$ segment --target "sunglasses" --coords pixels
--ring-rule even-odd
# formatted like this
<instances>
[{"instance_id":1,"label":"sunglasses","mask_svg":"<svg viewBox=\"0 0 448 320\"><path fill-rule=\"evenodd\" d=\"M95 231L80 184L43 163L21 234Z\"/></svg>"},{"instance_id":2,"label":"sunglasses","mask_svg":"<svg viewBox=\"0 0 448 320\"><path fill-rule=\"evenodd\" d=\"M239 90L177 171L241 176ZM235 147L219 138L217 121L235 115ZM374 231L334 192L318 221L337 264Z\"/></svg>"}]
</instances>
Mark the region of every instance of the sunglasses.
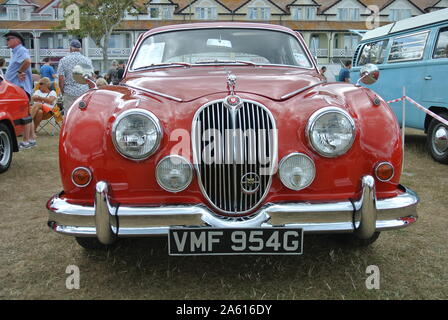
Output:
<instances>
[{"instance_id":1,"label":"sunglasses","mask_svg":"<svg viewBox=\"0 0 448 320\"><path fill-rule=\"evenodd\" d=\"M47 85L47 83L45 83L39 82L39 85Z\"/></svg>"},{"instance_id":2,"label":"sunglasses","mask_svg":"<svg viewBox=\"0 0 448 320\"><path fill-rule=\"evenodd\" d=\"M14 37L10 37L6 38L6 41L9 41L15 39Z\"/></svg>"}]
</instances>

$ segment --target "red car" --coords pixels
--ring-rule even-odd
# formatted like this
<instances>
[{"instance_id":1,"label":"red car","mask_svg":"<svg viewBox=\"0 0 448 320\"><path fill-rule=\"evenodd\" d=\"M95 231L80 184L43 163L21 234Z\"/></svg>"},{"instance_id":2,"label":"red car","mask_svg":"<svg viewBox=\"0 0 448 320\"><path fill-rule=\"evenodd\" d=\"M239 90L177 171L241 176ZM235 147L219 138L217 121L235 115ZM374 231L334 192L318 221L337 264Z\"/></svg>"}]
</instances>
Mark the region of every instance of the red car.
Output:
<instances>
[{"instance_id":1,"label":"red car","mask_svg":"<svg viewBox=\"0 0 448 320\"><path fill-rule=\"evenodd\" d=\"M23 125L32 121L30 114L29 113L29 107L28 98L25 92L20 88L7 81L0 76L0 174L8 170L12 161L13 152L19 151L17 136L22 134L24 129Z\"/></svg>"},{"instance_id":2,"label":"red car","mask_svg":"<svg viewBox=\"0 0 448 320\"><path fill-rule=\"evenodd\" d=\"M300 34L284 27L275 25L219 22L168 26L149 30L138 39L120 85L91 90L76 101L67 115L60 137L60 163L63 191L48 201L49 226L58 233L75 236L79 244L87 248L110 245L120 237L167 236L170 255L226 254L301 254L304 233L338 233L358 244L367 245L376 240L380 231L405 227L416 221L417 194L399 184L402 162L402 142L396 118L386 102L368 89L348 83L326 83ZM365 70L363 79L367 84L378 78L377 70ZM77 75L88 75L81 65L74 68Z\"/></svg>"}]
</instances>

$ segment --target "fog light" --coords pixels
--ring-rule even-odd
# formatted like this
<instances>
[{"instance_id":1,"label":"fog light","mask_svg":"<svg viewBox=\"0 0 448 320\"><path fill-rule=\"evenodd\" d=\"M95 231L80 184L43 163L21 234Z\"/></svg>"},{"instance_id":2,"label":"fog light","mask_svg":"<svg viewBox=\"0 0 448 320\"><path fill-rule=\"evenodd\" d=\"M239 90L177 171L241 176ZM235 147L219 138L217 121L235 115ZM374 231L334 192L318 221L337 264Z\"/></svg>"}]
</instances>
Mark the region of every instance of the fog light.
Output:
<instances>
[{"instance_id":1,"label":"fog light","mask_svg":"<svg viewBox=\"0 0 448 320\"><path fill-rule=\"evenodd\" d=\"M290 189L297 191L303 189L307 187L313 182L315 175L315 167L314 163L311 158L304 154L298 153L291 153L282 159L279 165L279 175L281 180L284 185Z\"/></svg>"},{"instance_id":2,"label":"fog light","mask_svg":"<svg viewBox=\"0 0 448 320\"><path fill-rule=\"evenodd\" d=\"M79 187L83 187L88 186L92 179L92 175L91 172L88 168L82 167L78 167L73 170L72 175L72 181L75 185Z\"/></svg>"},{"instance_id":3,"label":"fog light","mask_svg":"<svg viewBox=\"0 0 448 320\"><path fill-rule=\"evenodd\" d=\"M378 164L375 169L375 174L378 180L383 181L381 182L386 182L390 180L391 180L394 175L394 170L393 165L387 162L382 162Z\"/></svg>"},{"instance_id":4,"label":"fog light","mask_svg":"<svg viewBox=\"0 0 448 320\"><path fill-rule=\"evenodd\" d=\"M191 164L184 158L180 156L176 155L172 155L164 158L159 162L156 168L156 176L158 184L165 190L171 192L178 192L182 191L188 187L192 180L193 173L193 169Z\"/></svg>"}]
</instances>

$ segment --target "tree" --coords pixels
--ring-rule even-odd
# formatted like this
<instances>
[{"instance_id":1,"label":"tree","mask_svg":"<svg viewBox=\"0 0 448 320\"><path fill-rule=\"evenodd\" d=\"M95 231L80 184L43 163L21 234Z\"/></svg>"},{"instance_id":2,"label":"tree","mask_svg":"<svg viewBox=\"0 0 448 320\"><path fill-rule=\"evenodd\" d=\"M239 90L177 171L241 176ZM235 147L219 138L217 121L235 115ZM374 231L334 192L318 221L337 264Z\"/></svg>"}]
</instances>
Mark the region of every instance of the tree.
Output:
<instances>
[{"instance_id":1,"label":"tree","mask_svg":"<svg viewBox=\"0 0 448 320\"><path fill-rule=\"evenodd\" d=\"M82 38L89 36L102 51L103 59L103 70L107 69L109 41L112 34L115 29L122 21L126 12L132 15L136 14L140 11L146 9L139 5L140 0L63 0L61 3L65 12L64 17L66 21L75 17L75 11L65 9L72 8L75 4L79 13L79 29L68 29L69 34ZM57 29L65 29L66 25L64 21Z\"/></svg>"}]
</instances>

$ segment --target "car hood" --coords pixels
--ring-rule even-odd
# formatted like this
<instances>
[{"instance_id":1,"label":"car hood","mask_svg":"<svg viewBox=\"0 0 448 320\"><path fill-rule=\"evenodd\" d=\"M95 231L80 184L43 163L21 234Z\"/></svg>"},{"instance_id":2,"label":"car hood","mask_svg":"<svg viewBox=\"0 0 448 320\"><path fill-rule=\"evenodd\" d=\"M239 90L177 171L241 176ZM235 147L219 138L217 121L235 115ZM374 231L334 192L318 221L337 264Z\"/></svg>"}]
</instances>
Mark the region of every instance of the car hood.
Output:
<instances>
[{"instance_id":1,"label":"car hood","mask_svg":"<svg viewBox=\"0 0 448 320\"><path fill-rule=\"evenodd\" d=\"M260 95L275 100L285 100L282 97L292 92L322 82L315 70L281 67L212 67L189 67L169 68L128 74L126 78L122 83L126 85L139 89L155 91L162 94L174 97L183 101L191 101L206 95L222 92L227 94L227 75L230 73L236 76L236 80L235 93L246 93Z\"/></svg>"}]
</instances>

